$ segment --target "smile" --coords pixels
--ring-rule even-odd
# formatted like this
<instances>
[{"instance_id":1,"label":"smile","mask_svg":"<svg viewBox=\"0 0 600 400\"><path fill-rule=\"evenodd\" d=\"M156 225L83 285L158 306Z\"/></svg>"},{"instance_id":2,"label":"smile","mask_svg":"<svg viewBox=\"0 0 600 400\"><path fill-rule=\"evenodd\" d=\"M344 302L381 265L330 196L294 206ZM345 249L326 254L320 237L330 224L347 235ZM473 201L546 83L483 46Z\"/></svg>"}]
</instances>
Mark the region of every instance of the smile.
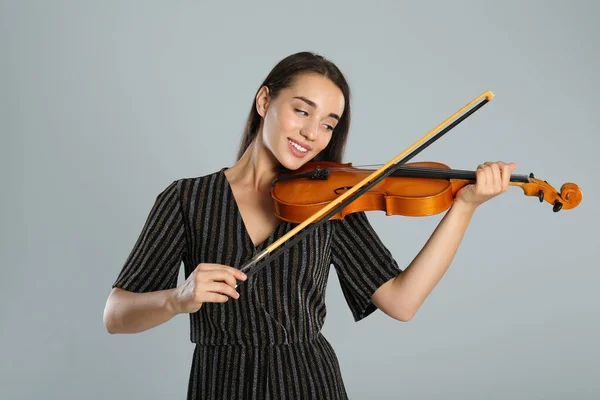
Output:
<instances>
[{"instance_id":1,"label":"smile","mask_svg":"<svg viewBox=\"0 0 600 400\"><path fill-rule=\"evenodd\" d=\"M290 140L288 140L291 145L299 151L305 153L308 151L308 150L297 143L289 139Z\"/></svg>"}]
</instances>

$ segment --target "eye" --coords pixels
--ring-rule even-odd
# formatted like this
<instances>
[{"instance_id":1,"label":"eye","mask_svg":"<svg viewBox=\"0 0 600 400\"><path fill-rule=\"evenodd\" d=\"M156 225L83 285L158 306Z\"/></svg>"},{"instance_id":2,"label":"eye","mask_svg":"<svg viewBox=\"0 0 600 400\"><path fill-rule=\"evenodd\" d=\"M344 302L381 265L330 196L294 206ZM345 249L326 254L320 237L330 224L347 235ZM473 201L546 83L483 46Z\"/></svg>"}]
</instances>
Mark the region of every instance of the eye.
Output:
<instances>
[{"instance_id":1,"label":"eye","mask_svg":"<svg viewBox=\"0 0 600 400\"><path fill-rule=\"evenodd\" d=\"M302 115L306 116L309 114L305 111L300 109L294 109L296 112Z\"/></svg>"},{"instance_id":2,"label":"eye","mask_svg":"<svg viewBox=\"0 0 600 400\"><path fill-rule=\"evenodd\" d=\"M335 128L330 125L325 125L326 129L330 130L328 131L333 131Z\"/></svg>"}]
</instances>

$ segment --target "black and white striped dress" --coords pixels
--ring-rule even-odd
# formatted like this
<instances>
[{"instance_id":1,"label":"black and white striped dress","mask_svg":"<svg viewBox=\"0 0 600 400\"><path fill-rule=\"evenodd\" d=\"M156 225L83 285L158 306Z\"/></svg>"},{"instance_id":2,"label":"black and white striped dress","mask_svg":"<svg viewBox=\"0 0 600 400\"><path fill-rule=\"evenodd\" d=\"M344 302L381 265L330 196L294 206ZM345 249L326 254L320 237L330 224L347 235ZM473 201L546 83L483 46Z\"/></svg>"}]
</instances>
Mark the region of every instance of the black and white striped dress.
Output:
<instances>
[{"instance_id":1,"label":"black and white striped dress","mask_svg":"<svg viewBox=\"0 0 600 400\"><path fill-rule=\"evenodd\" d=\"M238 287L240 298L223 303L205 303L198 312L190 314L191 341L196 344L189 378L188 399L347 399L346 392L336 354L320 332L326 316L325 291L331 264L336 270L344 296L355 320L361 320L377 309L369 300L376 289L401 271L391 254L373 230L364 213L348 215L343 221L329 221L269 263L266 267ZM293 223L281 222L264 242L255 247L246 229L223 169L208 175L176 180L158 194L142 230L113 287L119 287L136 293L176 288L180 265L183 260L186 279L199 263L216 263L239 267L246 261L294 227Z\"/></svg>"}]
</instances>

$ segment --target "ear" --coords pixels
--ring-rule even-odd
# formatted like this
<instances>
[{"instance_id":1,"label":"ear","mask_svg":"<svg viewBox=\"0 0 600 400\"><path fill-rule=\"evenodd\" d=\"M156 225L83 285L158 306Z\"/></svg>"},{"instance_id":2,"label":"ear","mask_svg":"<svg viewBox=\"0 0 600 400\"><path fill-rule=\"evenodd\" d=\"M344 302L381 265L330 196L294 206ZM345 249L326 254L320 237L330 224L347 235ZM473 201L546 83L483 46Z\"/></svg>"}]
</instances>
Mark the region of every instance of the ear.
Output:
<instances>
[{"instance_id":1,"label":"ear","mask_svg":"<svg viewBox=\"0 0 600 400\"><path fill-rule=\"evenodd\" d=\"M259 115L263 118L265 117L269 103L270 99L270 89L266 86L262 86L259 90L256 96L256 109Z\"/></svg>"}]
</instances>

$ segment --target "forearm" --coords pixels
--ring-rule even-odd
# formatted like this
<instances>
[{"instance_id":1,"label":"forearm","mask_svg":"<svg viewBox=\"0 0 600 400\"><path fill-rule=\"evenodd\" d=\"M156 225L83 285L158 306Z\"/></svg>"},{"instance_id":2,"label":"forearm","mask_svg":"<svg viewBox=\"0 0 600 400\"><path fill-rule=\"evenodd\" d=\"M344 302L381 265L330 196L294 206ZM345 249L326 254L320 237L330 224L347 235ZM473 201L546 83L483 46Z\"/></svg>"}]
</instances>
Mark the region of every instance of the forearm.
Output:
<instances>
[{"instance_id":1,"label":"forearm","mask_svg":"<svg viewBox=\"0 0 600 400\"><path fill-rule=\"evenodd\" d=\"M137 333L145 331L164 323L173 318L177 314L171 304L173 289L144 293L134 293L119 288L115 288L108 298L104 312L104 323L107 330L110 334L119 333Z\"/></svg>"},{"instance_id":2,"label":"forearm","mask_svg":"<svg viewBox=\"0 0 600 400\"><path fill-rule=\"evenodd\" d=\"M455 203L442 219L422 249L409 265L393 282L394 292L397 296L395 303L402 306L410 316L414 315L440 280L450 265L463 238L464 234L473 215L475 208L459 203Z\"/></svg>"}]
</instances>

